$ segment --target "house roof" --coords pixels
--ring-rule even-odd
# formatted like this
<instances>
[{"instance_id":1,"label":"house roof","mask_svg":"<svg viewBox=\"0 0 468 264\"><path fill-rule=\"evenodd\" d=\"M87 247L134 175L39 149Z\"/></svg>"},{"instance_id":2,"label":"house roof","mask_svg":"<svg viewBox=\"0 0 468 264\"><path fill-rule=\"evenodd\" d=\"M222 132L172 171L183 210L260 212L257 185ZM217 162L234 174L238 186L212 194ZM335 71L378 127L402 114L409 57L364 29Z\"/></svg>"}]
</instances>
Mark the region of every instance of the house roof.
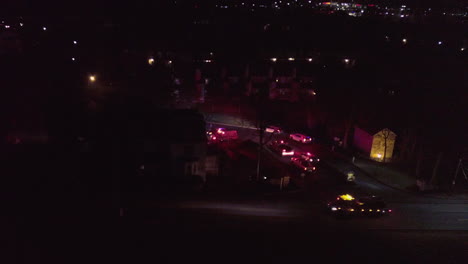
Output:
<instances>
[{"instance_id":1,"label":"house roof","mask_svg":"<svg viewBox=\"0 0 468 264\"><path fill-rule=\"evenodd\" d=\"M356 125L354 126L356 126L372 135L374 135L382 130L386 128L388 129L396 134L397 132L393 129L394 125L390 122L385 122L382 120L376 120L372 121L366 121L368 122L362 121L358 121Z\"/></svg>"}]
</instances>

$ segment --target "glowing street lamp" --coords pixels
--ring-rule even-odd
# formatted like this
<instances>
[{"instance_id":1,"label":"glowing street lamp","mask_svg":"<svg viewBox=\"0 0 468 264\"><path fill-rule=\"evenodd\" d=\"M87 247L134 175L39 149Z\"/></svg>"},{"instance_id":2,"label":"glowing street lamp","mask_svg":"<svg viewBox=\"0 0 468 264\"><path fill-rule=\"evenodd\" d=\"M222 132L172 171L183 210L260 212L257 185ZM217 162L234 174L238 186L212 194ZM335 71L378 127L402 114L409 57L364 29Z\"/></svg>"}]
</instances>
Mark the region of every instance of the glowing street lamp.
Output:
<instances>
[{"instance_id":1,"label":"glowing street lamp","mask_svg":"<svg viewBox=\"0 0 468 264\"><path fill-rule=\"evenodd\" d=\"M96 80L96 76L94 75L90 75L89 78L90 83L91 82L95 82Z\"/></svg>"}]
</instances>

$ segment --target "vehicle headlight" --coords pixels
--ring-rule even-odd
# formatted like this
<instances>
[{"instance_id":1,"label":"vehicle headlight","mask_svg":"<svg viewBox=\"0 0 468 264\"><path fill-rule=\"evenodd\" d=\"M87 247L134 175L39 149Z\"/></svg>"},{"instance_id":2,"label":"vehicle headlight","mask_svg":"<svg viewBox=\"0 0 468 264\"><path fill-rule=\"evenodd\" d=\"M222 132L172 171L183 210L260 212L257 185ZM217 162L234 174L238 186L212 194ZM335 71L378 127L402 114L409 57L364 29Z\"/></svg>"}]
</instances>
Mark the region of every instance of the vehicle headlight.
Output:
<instances>
[{"instance_id":1,"label":"vehicle headlight","mask_svg":"<svg viewBox=\"0 0 468 264\"><path fill-rule=\"evenodd\" d=\"M333 211L337 211L338 209L335 207L331 207L332 212Z\"/></svg>"}]
</instances>

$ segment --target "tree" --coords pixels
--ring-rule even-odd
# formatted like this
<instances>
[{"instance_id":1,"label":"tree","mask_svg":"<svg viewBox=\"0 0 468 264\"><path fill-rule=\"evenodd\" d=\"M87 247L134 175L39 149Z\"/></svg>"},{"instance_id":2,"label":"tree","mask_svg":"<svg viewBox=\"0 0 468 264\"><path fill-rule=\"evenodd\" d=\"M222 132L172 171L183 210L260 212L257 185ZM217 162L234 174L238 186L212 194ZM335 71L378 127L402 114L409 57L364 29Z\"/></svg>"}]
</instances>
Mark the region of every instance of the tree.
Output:
<instances>
[{"instance_id":1,"label":"tree","mask_svg":"<svg viewBox=\"0 0 468 264\"><path fill-rule=\"evenodd\" d=\"M385 130L382 130L382 133L384 141L384 149L383 162L386 162L387 150L387 141L389 138L391 131L387 129L383 129Z\"/></svg>"}]
</instances>

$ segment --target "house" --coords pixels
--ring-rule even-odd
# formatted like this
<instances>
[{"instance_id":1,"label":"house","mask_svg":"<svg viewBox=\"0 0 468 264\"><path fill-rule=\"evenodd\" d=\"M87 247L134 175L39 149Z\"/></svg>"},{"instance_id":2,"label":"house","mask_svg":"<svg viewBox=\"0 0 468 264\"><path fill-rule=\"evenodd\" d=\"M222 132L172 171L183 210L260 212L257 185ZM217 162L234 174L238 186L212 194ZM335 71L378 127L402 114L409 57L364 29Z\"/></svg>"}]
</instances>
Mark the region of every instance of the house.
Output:
<instances>
[{"instance_id":1,"label":"house","mask_svg":"<svg viewBox=\"0 0 468 264\"><path fill-rule=\"evenodd\" d=\"M372 159L382 162L386 162L391 160L393 154L395 143L396 138L396 134L392 131L387 128L379 129L373 129L356 126L354 127L353 146L356 148L366 154Z\"/></svg>"}]
</instances>

